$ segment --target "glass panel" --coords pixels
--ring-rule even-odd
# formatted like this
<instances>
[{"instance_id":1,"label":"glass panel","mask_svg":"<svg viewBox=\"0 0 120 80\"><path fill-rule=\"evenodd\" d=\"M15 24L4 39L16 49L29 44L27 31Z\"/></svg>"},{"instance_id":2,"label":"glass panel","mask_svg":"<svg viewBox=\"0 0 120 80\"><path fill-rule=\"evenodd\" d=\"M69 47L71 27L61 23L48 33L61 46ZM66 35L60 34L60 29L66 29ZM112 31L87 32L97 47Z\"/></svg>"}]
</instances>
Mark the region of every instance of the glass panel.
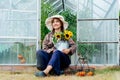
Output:
<instances>
[{"instance_id":1,"label":"glass panel","mask_svg":"<svg viewBox=\"0 0 120 80\"><path fill-rule=\"evenodd\" d=\"M57 1L57 2L62 0L49 0L49 4L52 4Z\"/></svg>"},{"instance_id":2,"label":"glass panel","mask_svg":"<svg viewBox=\"0 0 120 80\"><path fill-rule=\"evenodd\" d=\"M118 61L117 56L117 48L118 44L116 43L108 43L110 44L106 43L102 44L104 43L89 44L91 43L85 44L80 44L79 42L78 47L79 48L77 52L79 53L77 54L79 54L89 61L88 63L93 64L117 64L117 59Z\"/></svg>"},{"instance_id":3,"label":"glass panel","mask_svg":"<svg viewBox=\"0 0 120 80\"><path fill-rule=\"evenodd\" d=\"M9 11L1 10L0 11L0 21L3 20L8 20L9 15Z\"/></svg>"},{"instance_id":4,"label":"glass panel","mask_svg":"<svg viewBox=\"0 0 120 80\"><path fill-rule=\"evenodd\" d=\"M20 39L14 38L16 39L8 38L9 39L4 38L0 38L0 42L3 43L13 43L22 42L20 43L28 42L35 42L37 40L35 39ZM28 43L26 43L26 44L27 44Z\"/></svg>"},{"instance_id":5,"label":"glass panel","mask_svg":"<svg viewBox=\"0 0 120 80\"><path fill-rule=\"evenodd\" d=\"M18 42L10 43L6 43L0 42L0 64L35 64L36 60L36 53L35 55L36 51L36 45L35 41L33 42L29 42L32 40L26 40L28 41L24 41L24 43ZM19 59L21 58L18 56L22 55L23 59ZM23 60L24 58L24 62Z\"/></svg>"},{"instance_id":6,"label":"glass panel","mask_svg":"<svg viewBox=\"0 0 120 80\"><path fill-rule=\"evenodd\" d=\"M36 53L36 45L38 48L38 44L36 44L37 40L37 29L38 25L37 23L38 19L37 14L37 0L0 0L0 57L0 64L35 64L36 62L36 57L35 59ZM21 62L21 60L17 57L20 55L22 55L24 57L25 61L25 63ZM4 37L5 38L1 38L2 37ZM14 39L11 38L14 37ZM4 36L8 36L6 37Z\"/></svg>"},{"instance_id":7,"label":"glass panel","mask_svg":"<svg viewBox=\"0 0 120 80\"><path fill-rule=\"evenodd\" d=\"M75 9L75 12L77 10L77 6L78 0L63 0L65 1L65 5L67 8L67 5L70 9L71 8Z\"/></svg>"},{"instance_id":8,"label":"glass panel","mask_svg":"<svg viewBox=\"0 0 120 80\"><path fill-rule=\"evenodd\" d=\"M102 0L98 1L100 0L80 0L79 3L79 18L78 16L79 19L86 18L94 18L92 19L97 18L118 18L118 11L117 0L108 0L110 1Z\"/></svg>"},{"instance_id":9,"label":"glass panel","mask_svg":"<svg viewBox=\"0 0 120 80\"><path fill-rule=\"evenodd\" d=\"M78 25L77 32L78 34L77 35L78 41L87 41L85 42L89 41L87 42L92 41L97 41L95 42L103 41L107 41L105 42L109 41L107 42L112 41L110 42L114 41L112 42L118 41L118 34L117 36L118 32L118 28L117 24L118 26L118 21L113 20L110 20L106 21L80 21Z\"/></svg>"},{"instance_id":10,"label":"glass panel","mask_svg":"<svg viewBox=\"0 0 120 80\"><path fill-rule=\"evenodd\" d=\"M32 13L34 12L22 12L12 11L11 14L10 20L36 20L37 16L37 13L36 12Z\"/></svg>"},{"instance_id":11,"label":"glass panel","mask_svg":"<svg viewBox=\"0 0 120 80\"><path fill-rule=\"evenodd\" d=\"M12 0L12 9L21 10L36 10L37 9L37 5L35 4L37 4L37 0Z\"/></svg>"},{"instance_id":12,"label":"glass panel","mask_svg":"<svg viewBox=\"0 0 120 80\"><path fill-rule=\"evenodd\" d=\"M63 8L62 4L61 6L60 4L55 11L58 12L62 10Z\"/></svg>"},{"instance_id":13,"label":"glass panel","mask_svg":"<svg viewBox=\"0 0 120 80\"><path fill-rule=\"evenodd\" d=\"M10 1L8 0L0 0L0 9L9 9L10 7Z\"/></svg>"},{"instance_id":14,"label":"glass panel","mask_svg":"<svg viewBox=\"0 0 120 80\"><path fill-rule=\"evenodd\" d=\"M55 2L53 2L53 4L52 4L53 5L52 7L55 8L63 2L61 0L59 0L57 2L55 1ZM52 0L53 1L53 0ZM54 4L54 5L53 4Z\"/></svg>"},{"instance_id":15,"label":"glass panel","mask_svg":"<svg viewBox=\"0 0 120 80\"><path fill-rule=\"evenodd\" d=\"M36 32L37 28L37 24L36 23L38 22L34 21L29 21L25 20L27 21L8 21L4 22L6 21L1 22L0 21L1 25L0 27L3 29L0 29L0 34L1 32L0 36L20 36L18 37L22 36L31 37L35 37L37 34L37 30Z\"/></svg>"}]
</instances>

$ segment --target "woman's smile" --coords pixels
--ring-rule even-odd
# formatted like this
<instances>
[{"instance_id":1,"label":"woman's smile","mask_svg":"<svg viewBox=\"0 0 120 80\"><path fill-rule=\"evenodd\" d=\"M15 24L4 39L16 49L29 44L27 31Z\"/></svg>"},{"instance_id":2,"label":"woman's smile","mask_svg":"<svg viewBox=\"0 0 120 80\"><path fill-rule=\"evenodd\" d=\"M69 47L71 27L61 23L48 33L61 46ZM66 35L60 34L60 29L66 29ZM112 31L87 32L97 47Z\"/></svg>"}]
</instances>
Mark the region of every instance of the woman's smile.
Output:
<instances>
[{"instance_id":1,"label":"woman's smile","mask_svg":"<svg viewBox=\"0 0 120 80\"><path fill-rule=\"evenodd\" d=\"M61 24L59 20L58 19L54 19L53 21L53 25L52 23L54 29L60 29L61 28Z\"/></svg>"}]
</instances>

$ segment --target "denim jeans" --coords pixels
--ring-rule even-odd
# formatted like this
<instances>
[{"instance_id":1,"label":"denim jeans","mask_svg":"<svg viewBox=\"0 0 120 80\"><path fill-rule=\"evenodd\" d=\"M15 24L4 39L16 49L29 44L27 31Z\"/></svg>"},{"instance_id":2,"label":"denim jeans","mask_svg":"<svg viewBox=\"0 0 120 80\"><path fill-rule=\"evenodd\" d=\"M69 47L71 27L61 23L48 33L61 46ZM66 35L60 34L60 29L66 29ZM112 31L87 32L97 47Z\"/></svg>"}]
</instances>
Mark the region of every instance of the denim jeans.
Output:
<instances>
[{"instance_id":1,"label":"denim jeans","mask_svg":"<svg viewBox=\"0 0 120 80\"><path fill-rule=\"evenodd\" d=\"M47 52L43 50L39 50L39 52L38 50L36 54L37 58L37 67L39 70L43 70L48 66L46 65L51 65L52 66L54 71L56 75L60 75L60 71L65 69L69 66L71 62L68 55L65 54L58 50L57 50L52 53L47 53Z\"/></svg>"}]
</instances>

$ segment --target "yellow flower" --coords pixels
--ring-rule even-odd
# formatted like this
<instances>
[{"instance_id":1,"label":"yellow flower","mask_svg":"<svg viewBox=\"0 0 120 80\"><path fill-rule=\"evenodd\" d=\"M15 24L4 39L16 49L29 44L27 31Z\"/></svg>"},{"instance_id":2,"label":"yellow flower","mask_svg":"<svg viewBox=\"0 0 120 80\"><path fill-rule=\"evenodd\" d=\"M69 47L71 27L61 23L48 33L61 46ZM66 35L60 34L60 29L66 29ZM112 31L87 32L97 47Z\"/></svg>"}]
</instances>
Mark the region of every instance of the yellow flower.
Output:
<instances>
[{"instance_id":1,"label":"yellow flower","mask_svg":"<svg viewBox=\"0 0 120 80\"><path fill-rule=\"evenodd\" d=\"M68 31L68 33L70 36L71 38L73 35L74 34L70 31Z\"/></svg>"},{"instance_id":2,"label":"yellow flower","mask_svg":"<svg viewBox=\"0 0 120 80\"><path fill-rule=\"evenodd\" d=\"M70 35L69 34L65 34L65 39L68 40L70 39Z\"/></svg>"},{"instance_id":3,"label":"yellow flower","mask_svg":"<svg viewBox=\"0 0 120 80\"><path fill-rule=\"evenodd\" d=\"M62 33L63 32L58 32L54 34L55 39L58 40L69 40L73 35L74 34L70 31L66 30Z\"/></svg>"},{"instance_id":4,"label":"yellow flower","mask_svg":"<svg viewBox=\"0 0 120 80\"><path fill-rule=\"evenodd\" d=\"M73 36L73 33L71 31L65 30L64 33L65 39L68 40Z\"/></svg>"},{"instance_id":5,"label":"yellow flower","mask_svg":"<svg viewBox=\"0 0 120 80\"><path fill-rule=\"evenodd\" d=\"M64 34L68 33L68 30L64 30Z\"/></svg>"},{"instance_id":6,"label":"yellow flower","mask_svg":"<svg viewBox=\"0 0 120 80\"><path fill-rule=\"evenodd\" d=\"M61 33L55 33L55 37L56 39L60 39L61 37Z\"/></svg>"}]
</instances>

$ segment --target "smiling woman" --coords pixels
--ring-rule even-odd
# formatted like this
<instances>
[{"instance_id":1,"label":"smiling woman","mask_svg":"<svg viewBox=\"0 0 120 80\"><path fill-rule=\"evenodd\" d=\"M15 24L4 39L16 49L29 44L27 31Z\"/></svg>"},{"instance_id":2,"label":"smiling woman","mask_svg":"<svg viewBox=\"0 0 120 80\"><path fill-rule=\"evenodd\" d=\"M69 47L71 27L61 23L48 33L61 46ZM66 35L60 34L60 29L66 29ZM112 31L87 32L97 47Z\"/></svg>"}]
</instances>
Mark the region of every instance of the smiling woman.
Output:
<instances>
[{"instance_id":1,"label":"smiling woman","mask_svg":"<svg viewBox=\"0 0 120 80\"><path fill-rule=\"evenodd\" d=\"M72 32L68 31L66 31L67 27L68 27L68 23L65 20L63 16L59 15L55 15L47 18L45 23L47 28L52 32L47 33L43 41L43 46L42 50L37 51L37 68L42 71L36 73L34 74L38 77L44 77L48 75L51 71L54 72L55 75L60 75L62 71L68 67L70 65L71 61L69 57L69 55L73 54L76 50L76 45L74 41L73 41L71 37L72 37ZM68 45L64 44L63 43L64 42L59 43L59 41L63 41L61 40L66 41ZM57 43L56 43L52 40L56 40ZM63 44L62 47L61 44ZM54 37L55 39L53 39Z\"/></svg>"}]
</instances>

